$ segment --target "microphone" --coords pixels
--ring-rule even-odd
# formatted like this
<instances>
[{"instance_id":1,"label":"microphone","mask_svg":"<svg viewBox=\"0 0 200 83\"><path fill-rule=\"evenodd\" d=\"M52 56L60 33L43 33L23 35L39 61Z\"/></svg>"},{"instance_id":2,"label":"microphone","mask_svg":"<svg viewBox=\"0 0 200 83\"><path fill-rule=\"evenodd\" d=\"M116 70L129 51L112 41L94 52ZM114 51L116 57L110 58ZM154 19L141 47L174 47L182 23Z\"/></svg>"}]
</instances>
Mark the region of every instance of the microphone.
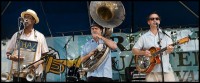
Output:
<instances>
[{"instance_id":1,"label":"microphone","mask_svg":"<svg viewBox=\"0 0 200 83\"><path fill-rule=\"evenodd\" d=\"M21 17L19 17L19 22L23 24L25 27L25 23L29 22L28 21L28 19L25 19Z\"/></svg>"},{"instance_id":2,"label":"microphone","mask_svg":"<svg viewBox=\"0 0 200 83\"><path fill-rule=\"evenodd\" d=\"M28 22L28 19L24 19L24 23Z\"/></svg>"},{"instance_id":3,"label":"microphone","mask_svg":"<svg viewBox=\"0 0 200 83\"><path fill-rule=\"evenodd\" d=\"M156 22L157 27L159 28L159 24Z\"/></svg>"},{"instance_id":4,"label":"microphone","mask_svg":"<svg viewBox=\"0 0 200 83\"><path fill-rule=\"evenodd\" d=\"M167 37L171 38L169 35L162 30L160 29L158 29L159 27L159 25L156 21L157 28L158 30L158 32L162 32L163 34L169 36Z\"/></svg>"},{"instance_id":5,"label":"microphone","mask_svg":"<svg viewBox=\"0 0 200 83\"><path fill-rule=\"evenodd\" d=\"M157 25L158 25L157 21L156 24Z\"/></svg>"},{"instance_id":6,"label":"microphone","mask_svg":"<svg viewBox=\"0 0 200 83\"><path fill-rule=\"evenodd\" d=\"M19 17L19 22L22 23L24 22L24 19L21 17Z\"/></svg>"},{"instance_id":7,"label":"microphone","mask_svg":"<svg viewBox=\"0 0 200 83\"><path fill-rule=\"evenodd\" d=\"M28 24L26 24L28 21L28 19L24 19L23 21L23 25L26 26Z\"/></svg>"}]
</instances>

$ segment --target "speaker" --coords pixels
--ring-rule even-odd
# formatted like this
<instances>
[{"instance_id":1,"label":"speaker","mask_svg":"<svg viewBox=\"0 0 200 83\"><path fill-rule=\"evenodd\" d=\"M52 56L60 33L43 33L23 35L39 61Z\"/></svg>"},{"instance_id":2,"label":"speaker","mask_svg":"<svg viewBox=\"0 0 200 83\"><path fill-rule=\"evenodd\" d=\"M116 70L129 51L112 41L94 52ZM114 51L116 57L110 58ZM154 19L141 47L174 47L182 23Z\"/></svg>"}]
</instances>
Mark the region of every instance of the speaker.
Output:
<instances>
[{"instance_id":1,"label":"speaker","mask_svg":"<svg viewBox=\"0 0 200 83\"><path fill-rule=\"evenodd\" d=\"M137 82L145 81L146 75L144 74L139 73L136 69L136 67L126 67L125 70L125 78L127 82L132 82L135 81L133 82L139 81Z\"/></svg>"},{"instance_id":2,"label":"speaker","mask_svg":"<svg viewBox=\"0 0 200 83\"><path fill-rule=\"evenodd\" d=\"M134 67L126 67L125 70L125 78L127 82L131 82L133 73L134 71Z\"/></svg>"}]
</instances>

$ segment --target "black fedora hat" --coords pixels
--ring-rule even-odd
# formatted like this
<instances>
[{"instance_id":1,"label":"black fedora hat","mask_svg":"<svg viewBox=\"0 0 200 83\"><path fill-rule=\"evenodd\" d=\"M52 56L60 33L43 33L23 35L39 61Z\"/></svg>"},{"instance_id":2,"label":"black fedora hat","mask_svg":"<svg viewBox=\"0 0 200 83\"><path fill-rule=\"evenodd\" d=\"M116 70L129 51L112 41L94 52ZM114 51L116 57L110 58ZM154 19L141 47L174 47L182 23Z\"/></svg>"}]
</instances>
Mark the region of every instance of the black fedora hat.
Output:
<instances>
[{"instance_id":1,"label":"black fedora hat","mask_svg":"<svg viewBox=\"0 0 200 83\"><path fill-rule=\"evenodd\" d=\"M93 22L90 27L96 26L100 28L101 29L102 29L104 28L95 22Z\"/></svg>"}]
</instances>

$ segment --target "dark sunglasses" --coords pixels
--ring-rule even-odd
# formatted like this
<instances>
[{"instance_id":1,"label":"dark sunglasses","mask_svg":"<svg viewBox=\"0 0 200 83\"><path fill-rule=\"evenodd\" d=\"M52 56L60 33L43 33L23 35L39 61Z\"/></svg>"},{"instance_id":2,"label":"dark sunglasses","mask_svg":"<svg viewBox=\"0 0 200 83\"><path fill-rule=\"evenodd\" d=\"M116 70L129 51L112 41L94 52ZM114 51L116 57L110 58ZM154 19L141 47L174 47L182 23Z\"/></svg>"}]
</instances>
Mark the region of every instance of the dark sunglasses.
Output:
<instances>
[{"instance_id":1,"label":"dark sunglasses","mask_svg":"<svg viewBox=\"0 0 200 83\"><path fill-rule=\"evenodd\" d=\"M160 18L149 18L149 20L160 20Z\"/></svg>"}]
</instances>

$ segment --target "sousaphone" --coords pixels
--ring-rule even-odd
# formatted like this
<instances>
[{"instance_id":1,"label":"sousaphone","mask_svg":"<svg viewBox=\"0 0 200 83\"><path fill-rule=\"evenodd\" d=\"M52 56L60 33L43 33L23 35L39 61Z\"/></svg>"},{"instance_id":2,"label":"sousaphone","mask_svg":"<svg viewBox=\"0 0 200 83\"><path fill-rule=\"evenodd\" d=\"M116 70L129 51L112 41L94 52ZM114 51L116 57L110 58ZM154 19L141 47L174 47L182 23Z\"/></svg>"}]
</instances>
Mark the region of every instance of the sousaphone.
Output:
<instances>
[{"instance_id":1,"label":"sousaphone","mask_svg":"<svg viewBox=\"0 0 200 83\"><path fill-rule=\"evenodd\" d=\"M93 19L95 22L103 27L104 27L103 32L103 36L107 38L111 38L110 37L113 31L113 27L114 28L118 26L122 23L125 18L125 10L123 5L121 1L91 1L90 6L90 14ZM110 50L110 48L106 45L100 45L98 47L97 46L98 50L96 50L92 59L91 57L83 63L83 70L88 71L93 71L97 69L106 58L107 54ZM103 48L101 49L99 49L99 48Z\"/></svg>"}]
</instances>

